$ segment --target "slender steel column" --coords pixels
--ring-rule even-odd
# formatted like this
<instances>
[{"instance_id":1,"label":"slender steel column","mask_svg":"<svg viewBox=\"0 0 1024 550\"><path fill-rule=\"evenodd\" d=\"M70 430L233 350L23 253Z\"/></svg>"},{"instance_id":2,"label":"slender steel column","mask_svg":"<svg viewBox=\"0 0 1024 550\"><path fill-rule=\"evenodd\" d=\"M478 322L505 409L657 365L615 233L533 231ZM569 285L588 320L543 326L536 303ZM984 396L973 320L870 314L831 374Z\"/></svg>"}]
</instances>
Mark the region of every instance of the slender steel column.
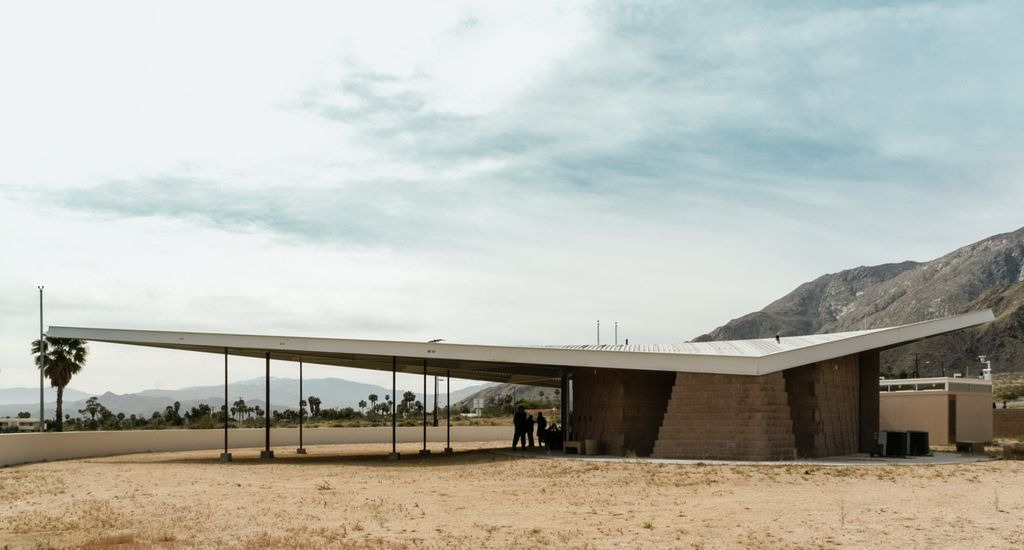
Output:
<instances>
[{"instance_id":1,"label":"slender steel column","mask_svg":"<svg viewBox=\"0 0 1024 550\"><path fill-rule=\"evenodd\" d=\"M43 294L44 286L40 285L38 288L39 292L40 314L40 336L39 340L40 358L40 362L39 366L40 372L40 403L39 426L39 432L45 431L44 412L44 376L46 357L46 352L47 346L44 338L43 303Z\"/></svg>"},{"instance_id":2,"label":"slender steel column","mask_svg":"<svg viewBox=\"0 0 1024 550\"><path fill-rule=\"evenodd\" d=\"M450 369L446 369L446 374L446 446L444 450L444 454L452 454L453 450L450 445L450 427L451 429L450 420Z\"/></svg>"},{"instance_id":3,"label":"slender steel column","mask_svg":"<svg viewBox=\"0 0 1024 550\"><path fill-rule=\"evenodd\" d=\"M266 408L265 415L265 450L261 452L260 459L272 459L274 455L270 448L270 431L271 415L270 392L270 352L266 352L265 383L265 404Z\"/></svg>"},{"instance_id":4,"label":"slender steel column","mask_svg":"<svg viewBox=\"0 0 1024 550\"><path fill-rule=\"evenodd\" d=\"M396 449L396 382L397 362L397 358L393 356L392 383L392 426L392 451L389 456L389 460L396 460L400 458L400 456Z\"/></svg>"},{"instance_id":5,"label":"slender steel column","mask_svg":"<svg viewBox=\"0 0 1024 550\"><path fill-rule=\"evenodd\" d=\"M306 451L303 445L303 362L300 358L299 365L300 384L299 405L299 446L297 450L297 454L306 454Z\"/></svg>"},{"instance_id":6,"label":"slender steel column","mask_svg":"<svg viewBox=\"0 0 1024 550\"><path fill-rule=\"evenodd\" d=\"M568 440L568 417L569 413L568 408L568 383L566 373L563 371L561 375L561 413L563 448L563 454L565 451L564 443Z\"/></svg>"},{"instance_id":7,"label":"slender steel column","mask_svg":"<svg viewBox=\"0 0 1024 550\"><path fill-rule=\"evenodd\" d=\"M423 409L423 447L418 453L422 455L426 455L430 453L426 446L427 432L427 413L426 409L427 383L427 363L426 359L423 359L423 392L424 396Z\"/></svg>"},{"instance_id":8,"label":"slender steel column","mask_svg":"<svg viewBox=\"0 0 1024 550\"><path fill-rule=\"evenodd\" d=\"M228 379L228 348L224 348L224 434L224 451L220 456L220 462L229 462L232 460L232 456L228 449L228 418L229 410Z\"/></svg>"}]
</instances>

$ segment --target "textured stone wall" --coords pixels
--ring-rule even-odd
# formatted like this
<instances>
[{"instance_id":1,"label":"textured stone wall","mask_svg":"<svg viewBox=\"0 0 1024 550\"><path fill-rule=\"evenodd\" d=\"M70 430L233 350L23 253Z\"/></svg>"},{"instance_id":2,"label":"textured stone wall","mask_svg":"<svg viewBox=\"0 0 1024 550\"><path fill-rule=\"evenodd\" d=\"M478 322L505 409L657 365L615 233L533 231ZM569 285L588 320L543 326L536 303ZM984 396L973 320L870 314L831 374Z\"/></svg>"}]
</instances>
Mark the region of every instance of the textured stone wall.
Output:
<instances>
[{"instance_id":1,"label":"textured stone wall","mask_svg":"<svg viewBox=\"0 0 1024 550\"><path fill-rule=\"evenodd\" d=\"M993 419L993 437L1019 437L1024 436L1024 409L1000 409L992 409Z\"/></svg>"},{"instance_id":2,"label":"textured stone wall","mask_svg":"<svg viewBox=\"0 0 1024 550\"><path fill-rule=\"evenodd\" d=\"M855 354L786 370L784 374L797 454L799 458L831 456L858 452L859 442L858 412L860 397L859 387L860 383L859 362Z\"/></svg>"},{"instance_id":3,"label":"textured stone wall","mask_svg":"<svg viewBox=\"0 0 1024 550\"><path fill-rule=\"evenodd\" d=\"M673 385L674 373L646 371L577 368L572 370L574 393L574 407L572 422L576 437L581 440L590 439L598 440L603 453L623 455L629 450L640 456L647 456L651 454Z\"/></svg>"},{"instance_id":4,"label":"textured stone wall","mask_svg":"<svg viewBox=\"0 0 1024 550\"><path fill-rule=\"evenodd\" d=\"M654 457L741 460L775 460L794 459L796 451L792 422L788 404L784 377L781 372L759 376L747 376L689 373L678 373L653 452Z\"/></svg>"},{"instance_id":5,"label":"textured stone wall","mask_svg":"<svg viewBox=\"0 0 1024 550\"><path fill-rule=\"evenodd\" d=\"M880 430L880 395L879 391L880 361L880 353L877 349L858 354L860 379L858 390L860 394L858 416L859 441L858 448L859 452L871 452L875 444L874 433Z\"/></svg>"},{"instance_id":6,"label":"textured stone wall","mask_svg":"<svg viewBox=\"0 0 1024 550\"><path fill-rule=\"evenodd\" d=\"M869 352L842 357L762 376L751 376L577 368L572 370L574 390L574 413L571 420L578 439L597 439L603 453L622 455L631 450L640 456L676 458L744 460L779 460L847 454L870 448L873 435L878 428L878 354Z\"/></svg>"}]
</instances>

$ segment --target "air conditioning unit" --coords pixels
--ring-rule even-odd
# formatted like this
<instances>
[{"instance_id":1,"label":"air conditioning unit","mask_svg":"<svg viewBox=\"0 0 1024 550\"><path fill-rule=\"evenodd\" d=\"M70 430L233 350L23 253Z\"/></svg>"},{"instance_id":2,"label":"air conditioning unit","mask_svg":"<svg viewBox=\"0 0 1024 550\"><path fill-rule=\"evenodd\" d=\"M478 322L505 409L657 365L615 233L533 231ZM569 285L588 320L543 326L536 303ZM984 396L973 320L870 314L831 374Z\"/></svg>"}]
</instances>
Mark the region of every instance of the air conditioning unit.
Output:
<instances>
[{"instance_id":1,"label":"air conditioning unit","mask_svg":"<svg viewBox=\"0 0 1024 550\"><path fill-rule=\"evenodd\" d=\"M907 432L893 431L880 431L875 433L875 446L874 450L871 454L872 457L878 456L893 457L905 457L909 455L909 437Z\"/></svg>"},{"instance_id":2,"label":"air conditioning unit","mask_svg":"<svg viewBox=\"0 0 1024 550\"><path fill-rule=\"evenodd\" d=\"M908 431L908 454L911 456L926 456L930 454L929 437L929 433L926 431Z\"/></svg>"}]
</instances>

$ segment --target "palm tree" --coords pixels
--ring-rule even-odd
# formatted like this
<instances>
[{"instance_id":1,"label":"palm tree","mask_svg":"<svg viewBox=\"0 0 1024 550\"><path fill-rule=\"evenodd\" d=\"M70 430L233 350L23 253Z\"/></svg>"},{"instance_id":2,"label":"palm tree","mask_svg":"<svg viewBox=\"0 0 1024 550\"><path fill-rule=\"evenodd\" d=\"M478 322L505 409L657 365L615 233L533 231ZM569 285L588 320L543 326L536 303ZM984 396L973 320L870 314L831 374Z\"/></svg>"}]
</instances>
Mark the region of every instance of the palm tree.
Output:
<instances>
[{"instance_id":1,"label":"palm tree","mask_svg":"<svg viewBox=\"0 0 1024 550\"><path fill-rule=\"evenodd\" d=\"M363 411L367 404L368 403L364 400L360 400L358 404L360 411L360 415L363 415Z\"/></svg>"},{"instance_id":2,"label":"palm tree","mask_svg":"<svg viewBox=\"0 0 1024 550\"><path fill-rule=\"evenodd\" d=\"M64 389L69 383L72 377L83 368L89 351L84 340L71 338L52 338L44 335L45 344L41 346L39 339L33 341L31 350L34 355L37 368L43 368L43 374L50 380L51 386L57 388L57 395L55 415L55 428L59 433L63 429L63 414L62 410ZM46 354L45 368L41 366L41 351Z\"/></svg>"},{"instance_id":3,"label":"palm tree","mask_svg":"<svg viewBox=\"0 0 1024 550\"><path fill-rule=\"evenodd\" d=\"M369 394L368 397L369 402L370 400L371 406L371 411L376 412L376 403L378 400L378 396L375 394Z\"/></svg>"}]
</instances>

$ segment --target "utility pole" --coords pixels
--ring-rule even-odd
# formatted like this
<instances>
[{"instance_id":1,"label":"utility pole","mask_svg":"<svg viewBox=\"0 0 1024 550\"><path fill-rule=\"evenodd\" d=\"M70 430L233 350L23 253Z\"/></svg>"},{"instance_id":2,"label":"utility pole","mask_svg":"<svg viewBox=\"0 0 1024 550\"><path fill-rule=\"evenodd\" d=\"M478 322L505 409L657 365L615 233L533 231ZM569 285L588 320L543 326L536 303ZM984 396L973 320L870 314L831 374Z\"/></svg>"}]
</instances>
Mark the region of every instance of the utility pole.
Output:
<instances>
[{"instance_id":1,"label":"utility pole","mask_svg":"<svg viewBox=\"0 0 1024 550\"><path fill-rule=\"evenodd\" d=\"M39 370L40 368L40 401L39 424L39 432L45 431L44 414L44 376L46 356L46 347L44 339L43 304L43 295L44 285L38 285L39 295L40 319L40 335L39 339L40 361Z\"/></svg>"},{"instance_id":2,"label":"utility pole","mask_svg":"<svg viewBox=\"0 0 1024 550\"><path fill-rule=\"evenodd\" d=\"M596 324L597 332L597 345L600 345L600 320L597 320Z\"/></svg>"},{"instance_id":3,"label":"utility pole","mask_svg":"<svg viewBox=\"0 0 1024 550\"><path fill-rule=\"evenodd\" d=\"M618 321L614 321L614 341L615 345L618 345Z\"/></svg>"}]
</instances>

